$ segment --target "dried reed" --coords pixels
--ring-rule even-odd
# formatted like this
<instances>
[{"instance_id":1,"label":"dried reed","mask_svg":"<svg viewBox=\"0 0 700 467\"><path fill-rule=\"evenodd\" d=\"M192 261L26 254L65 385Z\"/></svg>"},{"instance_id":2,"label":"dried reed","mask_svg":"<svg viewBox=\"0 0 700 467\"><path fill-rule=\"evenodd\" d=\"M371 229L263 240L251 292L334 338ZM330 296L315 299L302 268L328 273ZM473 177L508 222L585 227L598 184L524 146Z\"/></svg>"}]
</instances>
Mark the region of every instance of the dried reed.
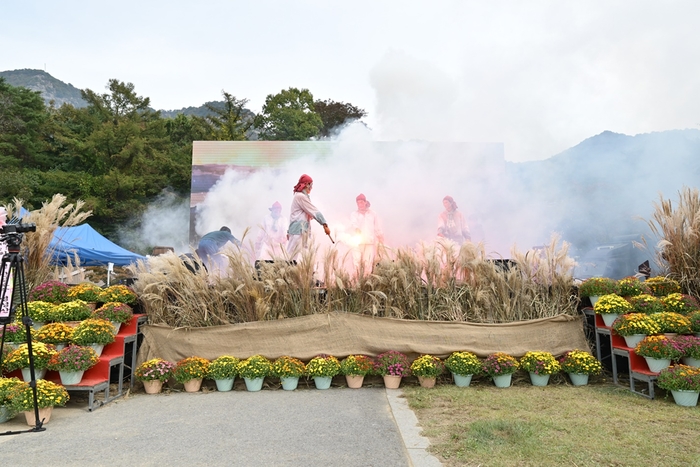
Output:
<instances>
[{"instance_id":1,"label":"dried reed","mask_svg":"<svg viewBox=\"0 0 700 467\"><path fill-rule=\"evenodd\" d=\"M678 203L675 209L671 200L664 199L660 194L660 203L654 203L654 212L651 220L647 221L652 232L659 240L657 246L659 254L657 262L668 275L679 282L684 292L695 297L700 297L700 193L697 188L693 189L686 187L679 191Z\"/></svg>"}]
</instances>

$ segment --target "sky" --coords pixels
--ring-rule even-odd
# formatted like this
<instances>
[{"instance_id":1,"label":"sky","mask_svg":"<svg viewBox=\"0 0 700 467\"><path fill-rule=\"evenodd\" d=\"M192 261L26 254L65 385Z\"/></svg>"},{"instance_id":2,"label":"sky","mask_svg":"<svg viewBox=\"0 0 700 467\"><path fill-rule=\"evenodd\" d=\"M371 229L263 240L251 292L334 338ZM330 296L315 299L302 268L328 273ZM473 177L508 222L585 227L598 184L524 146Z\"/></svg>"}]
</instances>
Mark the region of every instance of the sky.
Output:
<instances>
[{"instance_id":1,"label":"sky","mask_svg":"<svg viewBox=\"0 0 700 467\"><path fill-rule=\"evenodd\" d=\"M606 130L631 135L673 129L698 128L700 49L697 33L700 3L694 0L561 2L557 1L366 1L339 2L315 0L201 1L123 1L119 2L3 0L0 15L0 71L29 68L45 70L54 77L82 89L104 92L109 79L134 83L137 94L150 98L154 109L172 110L221 99L222 90L248 102L251 111L260 112L267 96L291 87L308 88L317 99L347 102L364 109L373 140L503 142L505 160L516 162L546 159Z\"/></svg>"}]
</instances>

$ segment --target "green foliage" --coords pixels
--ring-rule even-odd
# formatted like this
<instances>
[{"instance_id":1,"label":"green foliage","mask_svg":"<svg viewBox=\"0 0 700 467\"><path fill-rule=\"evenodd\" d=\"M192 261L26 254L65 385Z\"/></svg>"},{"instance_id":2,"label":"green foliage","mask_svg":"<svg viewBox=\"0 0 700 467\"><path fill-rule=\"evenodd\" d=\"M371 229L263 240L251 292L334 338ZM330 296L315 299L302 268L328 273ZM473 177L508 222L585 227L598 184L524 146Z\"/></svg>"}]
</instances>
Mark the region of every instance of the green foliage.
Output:
<instances>
[{"instance_id":1,"label":"green foliage","mask_svg":"<svg viewBox=\"0 0 700 467\"><path fill-rule=\"evenodd\" d=\"M212 114L203 118L209 133L210 139L216 140L233 141L242 141L247 140L247 133L253 125L253 114L245 108L249 99L237 99L229 93L222 91L224 99L223 105L216 105L213 103L208 103L204 105Z\"/></svg>"},{"instance_id":2,"label":"green foliage","mask_svg":"<svg viewBox=\"0 0 700 467\"><path fill-rule=\"evenodd\" d=\"M308 89L290 88L274 95L268 95L260 115L255 118L255 127L260 131L259 138L263 140L302 141L317 136L323 127L323 122L321 118L314 110L313 96Z\"/></svg>"},{"instance_id":3,"label":"green foliage","mask_svg":"<svg viewBox=\"0 0 700 467\"><path fill-rule=\"evenodd\" d=\"M323 125L320 132L320 136L326 137L330 136L333 130L353 120L359 120L368 114L365 111L349 103L337 102L330 100L316 100L314 103L314 110L321 118Z\"/></svg>"}]
</instances>

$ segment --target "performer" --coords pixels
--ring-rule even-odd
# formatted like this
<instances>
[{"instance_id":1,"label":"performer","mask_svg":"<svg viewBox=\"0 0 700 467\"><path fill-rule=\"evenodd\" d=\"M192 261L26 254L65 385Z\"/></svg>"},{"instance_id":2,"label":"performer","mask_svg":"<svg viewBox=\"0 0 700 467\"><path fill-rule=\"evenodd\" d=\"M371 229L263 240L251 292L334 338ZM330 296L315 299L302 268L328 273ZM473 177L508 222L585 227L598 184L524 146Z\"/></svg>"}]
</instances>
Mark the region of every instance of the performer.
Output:
<instances>
[{"instance_id":1,"label":"performer","mask_svg":"<svg viewBox=\"0 0 700 467\"><path fill-rule=\"evenodd\" d=\"M209 273L213 273L216 268L218 273L223 270L225 265L225 258L219 253L224 246L229 242L239 247L241 246L241 242L232 235L230 228L226 226L222 226L219 230L207 233L200 240L196 252L204 264Z\"/></svg>"},{"instance_id":2,"label":"performer","mask_svg":"<svg viewBox=\"0 0 700 467\"><path fill-rule=\"evenodd\" d=\"M355 235L359 236L359 243L352 249L354 267L358 272L362 269L365 273L369 273L373 270L378 244L384 243L384 239L379 219L375 212L370 209L370 203L366 198L364 194L359 194L356 198L357 210L351 213L350 218L351 227L354 231Z\"/></svg>"},{"instance_id":3,"label":"performer","mask_svg":"<svg viewBox=\"0 0 700 467\"><path fill-rule=\"evenodd\" d=\"M471 237L469 229L462 213L458 211L456 203L451 196L445 196L443 200L445 211L440 214L438 220L438 236L447 238L460 244L466 241L471 241Z\"/></svg>"},{"instance_id":4,"label":"performer","mask_svg":"<svg viewBox=\"0 0 700 467\"><path fill-rule=\"evenodd\" d=\"M288 236L287 252L290 260L294 261L301 251L308 247L308 241L310 225L310 220L314 219L323 226L325 234L330 236L330 231L325 218L321 212L312 204L309 194L313 186L313 179L309 176L305 174L300 177L298 182L293 189L293 199L291 207L289 228L287 232Z\"/></svg>"},{"instance_id":5,"label":"performer","mask_svg":"<svg viewBox=\"0 0 700 467\"><path fill-rule=\"evenodd\" d=\"M285 256L287 241L287 236L285 228L288 224L287 219L281 215L282 207L279 202L275 202L269 209L270 213L266 215L255 243L258 261L270 261Z\"/></svg>"}]
</instances>

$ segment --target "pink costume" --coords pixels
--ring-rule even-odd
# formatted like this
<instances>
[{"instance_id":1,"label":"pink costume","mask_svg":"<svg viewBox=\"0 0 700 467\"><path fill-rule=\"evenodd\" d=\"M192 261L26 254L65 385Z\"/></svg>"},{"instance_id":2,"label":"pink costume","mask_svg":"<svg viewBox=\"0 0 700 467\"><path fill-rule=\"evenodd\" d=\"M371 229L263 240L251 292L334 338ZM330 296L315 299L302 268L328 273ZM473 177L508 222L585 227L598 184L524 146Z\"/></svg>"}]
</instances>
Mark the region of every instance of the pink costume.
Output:
<instances>
[{"instance_id":1,"label":"pink costume","mask_svg":"<svg viewBox=\"0 0 700 467\"><path fill-rule=\"evenodd\" d=\"M364 273L368 273L372 271L377 251L378 244L383 242L383 235L381 225L378 217L375 212L369 209L370 204L364 195L360 193L355 201L366 201L366 208L364 211L358 210L351 213L350 218L350 223L354 233L360 236L358 245L352 249L354 267L359 271L361 263L363 265Z\"/></svg>"},{"instance_id":2,"label":"pink costume","mask_svg":"<svg viewBox=\"0 0 700 467\"><path fill-rule=\"evenodd\" d=\"M256 251L258 251L258 260L269 261L279 258L284 258L286 254L287 236L286 228L288 225L288 220L280 214L281 205L276 201L270 209L271 212L266 216L261 227L261 230L256 240Z\"/></svg>"}]
</instances>

